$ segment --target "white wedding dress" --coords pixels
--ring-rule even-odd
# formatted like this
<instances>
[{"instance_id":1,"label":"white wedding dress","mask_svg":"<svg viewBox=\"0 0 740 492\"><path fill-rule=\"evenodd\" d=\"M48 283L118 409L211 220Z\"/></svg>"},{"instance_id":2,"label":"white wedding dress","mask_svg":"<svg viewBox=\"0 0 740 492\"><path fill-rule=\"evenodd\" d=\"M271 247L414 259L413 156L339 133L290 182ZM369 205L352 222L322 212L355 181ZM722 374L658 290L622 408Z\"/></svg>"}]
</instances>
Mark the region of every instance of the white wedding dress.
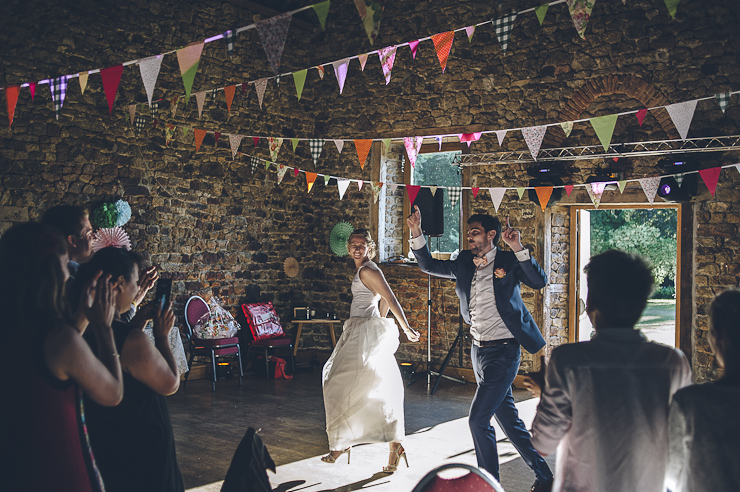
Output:
<instances>
[{"instance_id":1,"label":"white wedding dress","mask_svg":"<svg viewBox=\"0 0 740 492\"><path fill-rule=\"evenodd\" d=\"M329 447L333 451L340 451L357 444L366 443L401 441L405 434L404 425L404 388L402 378L394 355L399 345L399 332L394 319L380 317L378 306L381 295L375 295L360 281L359 272L362 268L371 268L381 272L375 262L367 261L357 272L351 286L353 297L349 319L344 324L343 332L329 359L323 368L322 379Z\"/></svg>"}]
</instances>

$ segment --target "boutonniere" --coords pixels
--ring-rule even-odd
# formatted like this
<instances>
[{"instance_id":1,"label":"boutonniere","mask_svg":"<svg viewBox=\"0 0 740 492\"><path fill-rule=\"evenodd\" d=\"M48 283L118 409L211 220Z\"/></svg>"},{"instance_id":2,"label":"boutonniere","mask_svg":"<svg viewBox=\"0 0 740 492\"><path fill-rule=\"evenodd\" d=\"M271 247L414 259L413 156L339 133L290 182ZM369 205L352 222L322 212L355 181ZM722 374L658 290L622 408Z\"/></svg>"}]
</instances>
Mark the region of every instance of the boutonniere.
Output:
<instances>
[{"instance_id":1,"label":"boutonniere","mask_svg":"<svg viewBox=\"0 0 740 492\"><path fill-rule=\"evenodd\" d=\"M494 270L494 277L500 279L505 277L507 273L503 268L498 268Z\"/></svg>"}]
</instances>

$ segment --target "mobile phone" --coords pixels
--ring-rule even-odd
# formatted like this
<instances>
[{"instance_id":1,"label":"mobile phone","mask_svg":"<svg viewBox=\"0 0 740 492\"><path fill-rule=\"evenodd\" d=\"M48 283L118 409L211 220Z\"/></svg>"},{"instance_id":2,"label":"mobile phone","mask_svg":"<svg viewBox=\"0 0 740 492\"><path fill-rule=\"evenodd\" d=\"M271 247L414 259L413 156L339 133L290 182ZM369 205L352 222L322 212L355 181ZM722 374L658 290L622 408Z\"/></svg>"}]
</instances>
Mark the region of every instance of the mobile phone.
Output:
<instances>
[{"instance_id":1,"label":"mobile phone","mask_svg":"<svg viewBox=\"0 0 740 492\"><path fill-rule=\"evenodd\" d=\"M161 310L170 300L172 284L172 279L166 279L160 277L157 281L157 285L155 295L155 300L159 305Z\"/></svg>"}]
</instances>

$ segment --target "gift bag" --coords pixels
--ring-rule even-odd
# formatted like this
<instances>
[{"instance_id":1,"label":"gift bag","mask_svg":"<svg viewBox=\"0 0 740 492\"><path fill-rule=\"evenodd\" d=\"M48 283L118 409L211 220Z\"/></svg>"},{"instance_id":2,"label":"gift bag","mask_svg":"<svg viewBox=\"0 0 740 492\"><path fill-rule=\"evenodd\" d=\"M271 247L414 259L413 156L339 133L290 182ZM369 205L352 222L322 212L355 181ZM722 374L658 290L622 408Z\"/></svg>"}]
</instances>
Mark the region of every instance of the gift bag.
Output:
<instances>
[{"instance_id":1,"label":"gift bag","mask_svg":"<svg viewBox=\"0 0 740 492\"><path fill-rule=\"evenodd\" d=\"M234 318L228 311L221 307L218 297L211 297L208 301L210 312L204 314L195 326L195 332L197 337L203 339L218 339L235 337L240 326Z\"/></svg>"}]
</instances>

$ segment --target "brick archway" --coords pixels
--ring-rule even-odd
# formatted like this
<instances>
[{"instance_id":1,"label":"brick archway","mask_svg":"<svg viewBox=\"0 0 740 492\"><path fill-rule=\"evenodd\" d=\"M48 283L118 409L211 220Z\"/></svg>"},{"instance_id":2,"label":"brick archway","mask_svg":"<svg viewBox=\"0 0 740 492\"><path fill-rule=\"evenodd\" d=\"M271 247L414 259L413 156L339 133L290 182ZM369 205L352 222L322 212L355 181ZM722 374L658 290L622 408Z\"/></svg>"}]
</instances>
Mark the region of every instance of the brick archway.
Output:
<instances>
[{"instance_id":1,"label":"brick archway","mask_svg":"<svg viewBox=\"0 0 740 492\"><path fill-rule=\"evenodd\" d=\"M668 99L651 84L638 77L630 75L623 76L611 75L591 79L587 82L567 101L563 110L559 113L557 121L564 122L580 119L582 114L594 100L601 96L616 94L623 94L638 100L647 108L668 105ZM662 108L651 112L669 138L680 138L666 109ZM560 148L566 137L563 131L550 128L543 141L542 148Z\"/></svg>"}]
</instances>

